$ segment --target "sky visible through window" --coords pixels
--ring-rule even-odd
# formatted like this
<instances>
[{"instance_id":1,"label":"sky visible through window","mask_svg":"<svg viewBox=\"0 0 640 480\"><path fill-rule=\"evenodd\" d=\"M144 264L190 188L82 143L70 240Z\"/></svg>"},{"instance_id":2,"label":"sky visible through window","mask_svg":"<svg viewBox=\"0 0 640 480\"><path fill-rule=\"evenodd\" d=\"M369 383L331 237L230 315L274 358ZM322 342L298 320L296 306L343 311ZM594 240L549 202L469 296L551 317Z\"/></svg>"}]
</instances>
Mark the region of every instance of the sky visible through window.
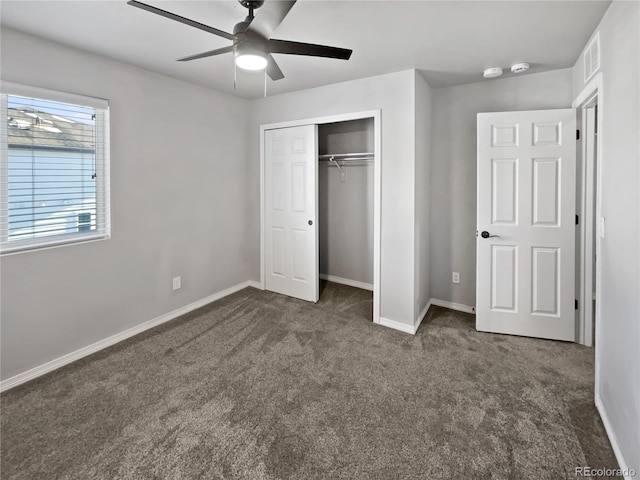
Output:
<instances>
[{"instance_id":1,"label":"sky visible through window","mask_svg":"<svg viewBox=\"0 0 640 480\"><path fill-rule=\"evenodd\" d=\"M93 119L94 109L75 105L17 96L8 96L8 108L12 108L17 109L25 107L60 117L59 120L64 122L64 119L93 126L95 122Z\"/></svg>"}]
</instances>

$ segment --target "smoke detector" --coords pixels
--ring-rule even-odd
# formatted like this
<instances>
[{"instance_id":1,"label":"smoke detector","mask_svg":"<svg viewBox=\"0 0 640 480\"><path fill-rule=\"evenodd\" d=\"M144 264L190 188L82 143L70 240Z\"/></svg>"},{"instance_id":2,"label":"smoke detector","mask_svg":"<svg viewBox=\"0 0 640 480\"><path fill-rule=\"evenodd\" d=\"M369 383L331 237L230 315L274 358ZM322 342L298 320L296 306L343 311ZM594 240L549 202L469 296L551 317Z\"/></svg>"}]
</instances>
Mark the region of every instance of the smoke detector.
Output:
<instances>
[{"instance_id":1,"label":"smoke detector","mask_svg":"<svg viewBox=\"0 0 640 480\"><path fill-rule=\"evenodd\" d=\"M493 67L485 70L483 73L484 78L493 78L501 76L503 72L502 68L498 67Z\"/></svg>"},{"instance_id":2,"label":"smoke detector","mask_svg":"<svg viewBox=\"0 0 640 480\"><path fill-rule=\"evenodd\" d=\"M521 73L527 71L530 67L528 63L517 63L512 65L511 68L511 72L514 73Z\"/></svg>"}]
</instances>

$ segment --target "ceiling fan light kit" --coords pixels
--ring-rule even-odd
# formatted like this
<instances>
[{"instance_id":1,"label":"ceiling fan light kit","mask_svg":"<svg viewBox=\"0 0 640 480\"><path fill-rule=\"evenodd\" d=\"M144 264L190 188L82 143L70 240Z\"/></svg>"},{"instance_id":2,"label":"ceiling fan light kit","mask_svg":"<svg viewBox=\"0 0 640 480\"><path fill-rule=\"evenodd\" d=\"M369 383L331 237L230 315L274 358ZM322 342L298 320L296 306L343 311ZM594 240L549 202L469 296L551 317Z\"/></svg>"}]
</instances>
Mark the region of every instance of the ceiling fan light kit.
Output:
<instances>
[{"instance_id":1,"label":"ceiling fan light kit","mask_svg":"<svg viewBox=\"0 0 640 480\"><path fill-rule=\"evenodd\" d=\"M268 62L268 53L261 43L246 41L240 41L233 46L233 48L236 66L245 70L256 71L266 69Z\"/></svg>"},{"instance_id":2,"label":"ceiling fan light kit","mask_svg":"<svg viewBox=\"0 0 640 480\"><path fill-rule=\"evenodd\" d=\"M241 5L249 10L248 15L244 20L236 24L232 34L198 22L135 0L129 0L127 4L141 9L207 32L232 41L232 45L178 59L178 61L189 61L233 52L236 66L243 69L257 71L264 69L266 74L274 81L282 79L284 75L277 64L272 54L283 54L321 57L348 60L352 54L352 50L341 48L276 39L271 38L272 34L278 27L295 4L297 0L238 0ZM254 10L260 9L259 15L255 16Z\"/></svg>"},{"instance_id":3,"label":"ceiling fan light kit","mask_svg":"<svg viewBox=\"0 0 640 480\"><path fill-rule=\"evenodd\" d=\"M236 65L240 68L245 70L254 71L263 70L267 65L267 61L266 57L260 55L247 53L243 53L241 54L236 54L235 61Z\"/></svg>"}]
</instances>

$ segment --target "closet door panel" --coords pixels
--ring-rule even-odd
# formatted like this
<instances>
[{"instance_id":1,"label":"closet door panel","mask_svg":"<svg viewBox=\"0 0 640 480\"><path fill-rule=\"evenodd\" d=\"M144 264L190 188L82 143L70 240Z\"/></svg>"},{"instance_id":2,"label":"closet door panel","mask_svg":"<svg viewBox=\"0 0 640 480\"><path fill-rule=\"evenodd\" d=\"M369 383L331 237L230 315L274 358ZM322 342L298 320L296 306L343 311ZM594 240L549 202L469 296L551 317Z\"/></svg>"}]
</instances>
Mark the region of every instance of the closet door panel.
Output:
<instances>
[{"instance_id":1,"label":"closet door panel","mask_svg":"<svg viewBox=\"0 0 640 480\"><path fill-rule=\"evenodd\" d=\"M305 300L316 302L319 298L317 216L317 131L315 124L305 126L266 130L264 139L265 153L264 161L265 181L265 289Z\"/></svg>"}]
</instances>

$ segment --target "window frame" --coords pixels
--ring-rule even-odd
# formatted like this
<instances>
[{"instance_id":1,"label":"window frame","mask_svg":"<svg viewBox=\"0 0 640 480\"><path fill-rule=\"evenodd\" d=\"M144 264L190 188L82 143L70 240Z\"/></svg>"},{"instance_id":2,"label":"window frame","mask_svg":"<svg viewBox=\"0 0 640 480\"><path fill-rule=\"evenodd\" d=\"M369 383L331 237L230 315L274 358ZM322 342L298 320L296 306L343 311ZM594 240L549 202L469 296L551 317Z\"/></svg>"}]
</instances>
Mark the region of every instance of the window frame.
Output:
<instances>
[{"instance_id":1,"label":"window frame","mask_svg":"<svg viewBox=\"0 0 640 480\"><path fill-rule=\"evenodd\" d=\"M109 104L108 100L11 82L3 81L0 85L0 225L0 255L5 255L75 244L83 242L109 239L111 235L110 205L110 123ZM8 185L8 96L18 96L93 108L96 112L95 126L96 138L95 156L96 190L96 225L103 228L97 231L68 233L20 240L8 241L9 228L8 201L9 194Z\"/></svg>"}]
</instances>

